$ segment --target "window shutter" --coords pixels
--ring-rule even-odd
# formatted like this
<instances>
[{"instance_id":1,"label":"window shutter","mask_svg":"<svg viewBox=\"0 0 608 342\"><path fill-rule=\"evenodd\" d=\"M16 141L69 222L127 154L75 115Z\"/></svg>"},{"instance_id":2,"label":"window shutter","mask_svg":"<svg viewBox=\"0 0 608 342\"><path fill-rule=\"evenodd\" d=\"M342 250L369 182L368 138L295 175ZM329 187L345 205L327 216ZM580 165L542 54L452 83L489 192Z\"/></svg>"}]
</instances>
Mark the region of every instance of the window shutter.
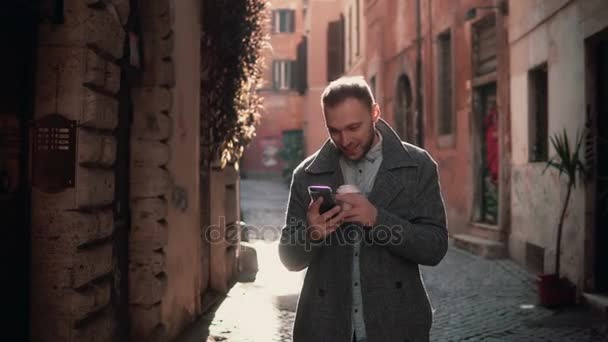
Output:
<instances>
[{"instance_id":1,"label":"window shutter","mask_svg":"<svg viewBox=\"0 0 608 342\"><path fill-rule=\"evenodd\" d=\"M290 61L288 62L289 68L288 66L289 74L289 79L290 83L289 85L291 90L295 90L298 89L299 79L298 65L297 61Z\"/></svg>"},{"instance_id":2,"label":"window shutter","mask_svg":"<svg viewBox=\"0 0 608 342\"><path fill-rule=\"evenodd\" d=\"M271 15L271 33L273 33L277 32L277 24L276 20L277 14L277 10L272 10Z\"/></svg>"},{"instance_id":3,"label":"window shutter","mask_svg":"<svg viewBox=\"0 0 608 342\"><path fill-rule=\"evenodd\" d=\"M289 13L288 18L289 16L289 23L290 25L288 29L289 31L287 32L295 32L295 10L291 10L287 13Z\"/></svg>"},{"instance_id":4,"label":"window shutter","mask_svg":"<svg viewBox=\"0 0 608 342\"><path fill-rule=\"evenodd\" d=\"M272 66L272 89L276 90L277 88L278 90L279 85L277 81L278 78L280 73L278 69L278 65L279 65L277 61L273 61Z\"/></svg>"},{"instance_id":5,"label":"window shutter","mask_svg":"<svg viewBox=\"0 0 608 342\"><path fill-rule=\"evenodd\" d=\"M344 72L344 16L341 16L340 20L335 21L328 23L327 40L327 73L328 81L330 82L340 77Z\"/></svg>"},{"instance_id":6,"label":"window shutter","mask_svg":"<svg viewBox=\"0 0 608 342\"><path fill-rule=\"evenodd\" d=\"M297 48L297 61L296 65L297 75L297 82L296 89L299 93L303 95L306 91L308 86L307 83L307 37L303 37Z\"/></svg>"}]
</instances>

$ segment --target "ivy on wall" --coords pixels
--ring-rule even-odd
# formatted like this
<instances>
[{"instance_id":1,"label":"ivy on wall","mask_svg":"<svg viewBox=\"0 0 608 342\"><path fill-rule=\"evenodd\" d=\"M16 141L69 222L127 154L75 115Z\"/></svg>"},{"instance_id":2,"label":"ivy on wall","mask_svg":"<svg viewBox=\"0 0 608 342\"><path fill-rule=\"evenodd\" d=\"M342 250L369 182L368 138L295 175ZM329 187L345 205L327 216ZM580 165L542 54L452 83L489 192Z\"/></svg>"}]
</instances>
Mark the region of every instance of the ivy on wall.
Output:
<instances>
[{"instance_id":1,"label":"ivy on wall","mask_svg":"<svg viewBox=\"0 0 608 342\"><path fill-rule=\"evenodd\" d=\"M245 147L255 135L255 126L258 121L262 107L262 100L256 91L261 85L263 78L263 49L268 46L268 37L265 29L268 21L268 0L203 0L201 51L201 117L202 156L203 162L211 163L219 159L221 167L237 162L241 157Z\"/></svg>"}]
</instances>

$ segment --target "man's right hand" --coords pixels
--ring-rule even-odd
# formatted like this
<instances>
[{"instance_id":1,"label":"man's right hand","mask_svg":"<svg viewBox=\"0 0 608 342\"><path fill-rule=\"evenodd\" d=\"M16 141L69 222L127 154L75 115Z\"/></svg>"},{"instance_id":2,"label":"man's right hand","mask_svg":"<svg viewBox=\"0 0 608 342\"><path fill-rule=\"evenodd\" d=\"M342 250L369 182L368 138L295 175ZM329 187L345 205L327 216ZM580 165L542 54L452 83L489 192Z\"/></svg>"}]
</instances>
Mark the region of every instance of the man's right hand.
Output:
<instances>
[{"instance_id":1,"label":"man's right hand","mask_svg":"<svg viewBox=\"0 0 608 342\"><path fill-rule=\"evenodd\" d=\"M338 228L343 221L344 213L341 209L341 207L337 205L330 210L322 214L318 213L323 200L320 196L316 201L312 201L309 206L307 212L308 230L309 236L312 240L316 241L324 239Z\"/></svg>"}]
</instances>

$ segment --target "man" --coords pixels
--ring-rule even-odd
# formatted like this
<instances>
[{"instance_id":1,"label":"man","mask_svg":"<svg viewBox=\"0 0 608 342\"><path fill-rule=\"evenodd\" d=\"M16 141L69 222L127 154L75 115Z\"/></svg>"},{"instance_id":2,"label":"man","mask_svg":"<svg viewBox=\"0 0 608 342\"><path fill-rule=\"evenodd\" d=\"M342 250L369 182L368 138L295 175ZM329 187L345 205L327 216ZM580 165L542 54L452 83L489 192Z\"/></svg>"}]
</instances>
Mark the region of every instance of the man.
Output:
<instances>
[{"instance_id":1,"label":"man","mask_svg":"<svg viewBox=\"0 0 608 342\"><path fill-rule=\"evenodd\" d=\"M279 252L283 264L292 272L308 268L298 303L293 335L295 342L312 341L350 342L409 341L428 341L432 318L431 308L419 271L419 265L437 265L447 252L447 233L445 211L440 189L436 164L424 150L403 142L385 121L380 119L380 111L366 82L360 77L344 77L329 84L322 96L322 107L329 138L322 148L299 165L293 174L285 226L282 231ZM328 185L334 189L343 184L357 185L362 192L337 195L336 200L350 208L343 211L339 204L323 214L318 213L322 199L311 202L306 188L311 185Z\"/></svg>"}]
</instances>

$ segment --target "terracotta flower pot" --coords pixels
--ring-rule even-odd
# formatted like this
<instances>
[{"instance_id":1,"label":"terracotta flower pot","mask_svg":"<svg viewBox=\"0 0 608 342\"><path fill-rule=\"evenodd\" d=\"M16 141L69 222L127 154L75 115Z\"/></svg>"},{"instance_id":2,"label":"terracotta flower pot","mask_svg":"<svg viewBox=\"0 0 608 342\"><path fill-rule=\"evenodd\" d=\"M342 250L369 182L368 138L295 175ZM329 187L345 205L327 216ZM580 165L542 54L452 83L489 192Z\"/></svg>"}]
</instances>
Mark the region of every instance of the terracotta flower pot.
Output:
<instances>
[{"instance_id":1,"label":"terracotta flower pot","mask_svg":"<svg viewBox=\"0 0 608 342\"><path fill-rule=\"evenodd\" d=\"M576 299L576 287L565 278L560 278L555 274L545 274L537 276L537 284L539 300L540 305L548 307L553 307L574 304Z\"/></svg>"}]
</instances>

